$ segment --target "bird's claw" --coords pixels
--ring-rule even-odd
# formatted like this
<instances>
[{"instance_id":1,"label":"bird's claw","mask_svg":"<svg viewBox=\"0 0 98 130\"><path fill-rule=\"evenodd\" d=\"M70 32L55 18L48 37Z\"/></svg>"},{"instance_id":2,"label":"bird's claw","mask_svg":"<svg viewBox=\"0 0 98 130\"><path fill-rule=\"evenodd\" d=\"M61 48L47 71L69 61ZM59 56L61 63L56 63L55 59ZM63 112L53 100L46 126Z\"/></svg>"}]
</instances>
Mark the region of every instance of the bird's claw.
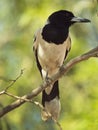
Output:
<instances>
[{"instance_id":1,"label":"bird's claw","mask_svg":"<svg viewBox=\"0 0 98 130\"><path fill-rule=\"evenodd\" d=\"M52 82L52 79L50 77L46 76L45 80L47 84L48 84Z\"/></svg>"},{"instance_id":2,"label":"bird's claw","mask_svg":"<svg viewBox=\"0 0 98 130\"><path fill-rule=\"evenodd\" d=\"M46 83L48 84L52 82L52 80L49 76L48 78L48 71L45 78Z\"/></svg>"}]
</instances>

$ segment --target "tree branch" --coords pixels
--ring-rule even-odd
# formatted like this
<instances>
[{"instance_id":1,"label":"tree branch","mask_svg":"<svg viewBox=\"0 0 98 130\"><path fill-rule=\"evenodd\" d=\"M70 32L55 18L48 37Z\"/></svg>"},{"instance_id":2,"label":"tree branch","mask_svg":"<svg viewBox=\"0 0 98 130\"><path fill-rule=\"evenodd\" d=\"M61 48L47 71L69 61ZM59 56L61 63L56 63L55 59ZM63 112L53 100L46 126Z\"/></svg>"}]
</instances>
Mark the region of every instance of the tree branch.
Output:
<instances>
[{"instance_id":1,"label":"tree branch","mask_svg":"<svg viewBox=\"0 0 98 130\"><path fill-rule=\"evenodd\" d=\"M97 47L80 56L77 57L71 60L65 65L60 67L59 71L53 76L52 75L51 80L47 81L44 81L43 84L33 90L32 91L32 92L25 95L20 98L11 104L3 108L0 112L0 117L2 117L9 112L15 109L21 105L26 102L26 99L32 99L36 96L48 86L52 84L52 83L60 78L65 74L73 67L75 66L73 65L77 65L76 64L86 60L92 57L98 57L98 45ZM4 94L6 94L5 92Z\"/></svg>"}]
</instances>

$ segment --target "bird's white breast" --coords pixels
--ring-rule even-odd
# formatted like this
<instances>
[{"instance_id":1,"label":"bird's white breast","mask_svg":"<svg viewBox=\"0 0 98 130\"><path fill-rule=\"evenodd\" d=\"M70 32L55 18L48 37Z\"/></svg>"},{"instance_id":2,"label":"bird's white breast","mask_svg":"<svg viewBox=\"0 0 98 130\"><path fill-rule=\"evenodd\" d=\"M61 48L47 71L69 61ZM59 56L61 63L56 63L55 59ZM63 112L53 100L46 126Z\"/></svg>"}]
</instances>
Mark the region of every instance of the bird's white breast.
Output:
<instances>
[{"instance_id":1,"label":"bird's white breast","mask_svg":"<svg viewBox=\"0 0 98 130\"><path fill-rule=\"evenodd\" d=\"M68 42L69 38L69 36L66 41L62 44L57 45L53 43L47 43L46 41L42 40L40 40L40 43L38 45L38 58L43 69L48 72L48 74L52 75L53 72L53 74L57 72L59 68L63 63L66 51L67 50L69 50L71 45L70 44L69 40Z\"/></svg>"}]
</instances>

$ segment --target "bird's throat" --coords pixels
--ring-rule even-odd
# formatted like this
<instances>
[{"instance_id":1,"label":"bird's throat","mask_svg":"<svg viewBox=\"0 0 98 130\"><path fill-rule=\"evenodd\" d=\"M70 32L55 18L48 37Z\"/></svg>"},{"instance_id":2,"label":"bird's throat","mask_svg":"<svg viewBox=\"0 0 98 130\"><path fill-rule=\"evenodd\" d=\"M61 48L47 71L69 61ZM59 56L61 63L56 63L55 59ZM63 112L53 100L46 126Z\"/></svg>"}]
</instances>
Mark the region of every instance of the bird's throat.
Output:
<instances>
[{"instance_id":1,"label":"bird's throat","mask_svg":"<svg viewBox=\"0 0 98 130\"><path fill-rule=\"evenodd\" d=\"M49 43L59 44L63 44L63 42L67 39L69 31L68 27L63 26L57 27L54 26L50 24L49 24L45 26L42 31L42 35L43 39Z\"/></svg>"}]
</instances>

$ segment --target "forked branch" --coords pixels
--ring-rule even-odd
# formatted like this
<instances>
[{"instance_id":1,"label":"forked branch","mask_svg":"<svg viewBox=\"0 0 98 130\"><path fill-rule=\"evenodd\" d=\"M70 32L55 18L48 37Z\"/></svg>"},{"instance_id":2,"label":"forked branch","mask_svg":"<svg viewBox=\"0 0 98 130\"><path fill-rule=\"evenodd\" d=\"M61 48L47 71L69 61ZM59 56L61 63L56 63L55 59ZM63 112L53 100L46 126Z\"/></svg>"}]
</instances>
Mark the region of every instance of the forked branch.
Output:
<instances>
[{"instance_id":1,"label":"forked branch","mask_svg":"<svg viewBox=\"0 0 98 130\"><path fill-rule=\"evenodd\" d=\"M52 77L50 78L53 79L48 81L50 82L45 81L38 87L33 90L29 93L21 97L16 96L18 97L15 98L19 99L9 105L4 107L0 112L0 117L2 117L9 112L15 109L26 102L28 98L29 99L33 99L35 97L48 86L53 83L53 82L57 80L67 73L73 66L74 68L74 64L75 66L76 64L86 60L92 57L98 57L98 45L97 47L91 50L86 53L85 53L82 55L75 58L71 60L65 65L61 66L58 72ZM1 95L3 94L7 94L8 95L6 91L5 90L9 88L10 87L6 88L3 92L2 90ZM9 96L11 96L10 93Z\"/></svg>"}]
</instances>

